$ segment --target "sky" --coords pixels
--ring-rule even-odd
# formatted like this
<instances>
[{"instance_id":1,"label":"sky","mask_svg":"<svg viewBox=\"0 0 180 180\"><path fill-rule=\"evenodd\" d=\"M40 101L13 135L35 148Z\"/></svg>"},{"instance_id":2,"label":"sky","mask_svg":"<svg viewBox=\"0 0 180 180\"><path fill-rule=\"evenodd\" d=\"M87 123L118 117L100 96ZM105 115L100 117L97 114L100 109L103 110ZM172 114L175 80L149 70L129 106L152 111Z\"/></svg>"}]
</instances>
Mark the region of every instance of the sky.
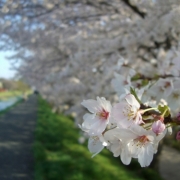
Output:
<instances>
[{"instance_id":1,"label":"sky","mask_svg":"<svg viewBox=\"0 0 180 180\"><path fill-rule=\"evenodd\" d=\"M10 52L4 52L0 51L0 79L1 77L9 79L14 77L14 76L16 72L17 71L15 71L11 69L11 65L9 61L7 60L6 56L8 56L12 54L12 52L8 51Z\"/></svg>"}]
</instances>

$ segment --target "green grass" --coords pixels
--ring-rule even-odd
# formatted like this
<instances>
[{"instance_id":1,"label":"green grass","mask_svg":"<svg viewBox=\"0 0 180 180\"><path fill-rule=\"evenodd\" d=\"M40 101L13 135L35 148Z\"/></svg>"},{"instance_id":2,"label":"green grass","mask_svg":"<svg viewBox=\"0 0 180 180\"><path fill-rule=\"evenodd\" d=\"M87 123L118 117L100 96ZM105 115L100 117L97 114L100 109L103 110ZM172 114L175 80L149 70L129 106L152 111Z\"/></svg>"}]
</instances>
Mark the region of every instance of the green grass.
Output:
<instances>
[{"instance_id":1,"label":"green grass","mask_svg":"<svg viewBox=\"0 0 180 180\"><path fill-rule=\"evenodd\" d=\"M23 94L23 92L21 91L6 91L4 92L0 92L0 101L3 100L9 99L9 98L18 96L22 96ZM25 93L28 95L32 93L30 90Z\"/></svg>"},{"instance_id":2,"label":"green grass","mask_svg":"<svg viewBox=\"0 0 180 180\"><path fill-rule=\"evenodd\" d=\"M5 100L9 98L22 95L22 92L18 91L7 91L3 92L0 92L0 100Z\"/></svg>"},{"instance_id":3,"label":"green grass","mask_svg":"<svg viewBox=\"0 0 180 180\"><path fill-rule=\"evenodd\" d=\"M78 144L79 130L75 128L73 120L69 117L62 115L52 114L51 109L47 103L41 99L39 99L38 119L37 126L35 134L34 153L35 159L35 180L146 180L150 180L159 179L157 173L150 169L144 169L142 172L136 162L130 168L135 170L128 170L126 166L122 165L119 158L114 158L112 154L108 151L104 150L99 154L93 158L92 158L87 148L87 144L84 145Z\"/></svg>"}]
</instances>

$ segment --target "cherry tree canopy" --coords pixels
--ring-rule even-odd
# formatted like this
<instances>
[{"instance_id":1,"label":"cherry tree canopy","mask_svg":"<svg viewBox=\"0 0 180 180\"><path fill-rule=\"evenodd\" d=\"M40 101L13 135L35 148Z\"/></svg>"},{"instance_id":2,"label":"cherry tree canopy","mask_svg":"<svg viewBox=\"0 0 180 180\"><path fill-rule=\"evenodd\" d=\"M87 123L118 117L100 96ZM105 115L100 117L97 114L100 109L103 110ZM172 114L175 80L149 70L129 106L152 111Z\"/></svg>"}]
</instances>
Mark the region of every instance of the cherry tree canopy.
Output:
<instances>
[{"instance_id":1,"label":"cherry tree canopy","mask_svg":"<svg viewBox=\"0 0 180 180\"><path fill-rule=\"evenodd\" d=\"M121 74L115 74L115 79L125 77L121 86L126 85L132 80L135 87L140 87L148 81L155 80L162 78L179 77L179 69L178 65L179 57L180 23L179 19L180 13L180 0L72 0L0 0L0 46L1 50L13 50L17 53L11 58L12 64L17 61L21 61L21 65L17 70L26 80L30 84L36 87L44 97L57 108L67 104L72 106L68 112L81 112L80 103L84 98L94 98L99 95L115 100L114 91L111 85L111 80L116 72ZM113 80L116 91L122 87L117 87ZM151 99L155 98L156 94L151 94ZM168 80L164 86L170 86ZM176 89L179 82L176 78Z\"/></svg>"}]
</instances>

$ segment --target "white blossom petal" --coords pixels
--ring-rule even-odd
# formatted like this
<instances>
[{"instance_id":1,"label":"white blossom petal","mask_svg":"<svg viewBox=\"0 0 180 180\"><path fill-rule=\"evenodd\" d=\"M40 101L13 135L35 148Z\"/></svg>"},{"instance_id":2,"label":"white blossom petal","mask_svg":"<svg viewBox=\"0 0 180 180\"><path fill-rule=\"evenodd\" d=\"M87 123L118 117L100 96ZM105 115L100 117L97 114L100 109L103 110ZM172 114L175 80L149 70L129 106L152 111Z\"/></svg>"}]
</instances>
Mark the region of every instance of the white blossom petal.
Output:
<instances>
[{"instance_id":1,"label":"white blossom petal","mask_svg":"<svg viewBox=\"0 0 180 180\"><path fill-rule=\"evenodd\" d=\"M103 150L104 146L103 146L101 141L100 140L98 136L92 136L94 137L90 137L88 141L88 148L91 153L95 153L91 156L93 157Z\"/></svg>"},{"instance_id":2,"label":"white blossom petal","mask_svg":"<svg viewBox=\"0 0 180 180\"><path fill-rule=\"evenodd\" d=\"M135 95L129 94L128 94L125 98L128 103L129 104L137 109L139 109L140 108L140 104L139 103L134 96Z\"/></svg>"},{"instance_id":3,"label":"white blossom petal","mask_svg":"<svg viewBox=\"0 0 180 180\"><path fill-rule=\"evenodd\" d=\"M81 129L87 132L87 130L90 130L91 129L93 124L96 123L97 120L95 118L93 114L86 113L83 117L84 121L82 124Z\"/></svg>"},{"instance_id":4,"label":"white blossom petal","mask_svg":"<svg viewBox=\"0 0 180 180\"><path fill-rule=\"evenodd\" d=\"M123 148L121 154L121 161L124 163L122 164L129 165L131 161L131 157L128 150L129 149Z\"/></svg>"},{"instance_id":5,"label":"white blossom petal","mask_svg":"<svg viewBox=\"0 0 180 180\"><path fill-rule=\"evenodd\" d=\"M93 123L89 132L89 135L92 136L100 135L105 129L107 124L102 121L104 120L100 120L96 119L96 122L94 124Z\"/></svg>"},{"instance_id":6,"label":"white blossom petal","mask_svg":"<svg viewBox=\"0 0 180 180\"><path fill-rule=\"evenodd\" d=\"M82 100L84 101L80 104L82 105L88 109L91 113L96 113L96 112L101 110L101 108L99 104L98 104L96 100L89 99L91 100Z\"/></svg>"},{"instance_id":7,"label":"white blossom petal","mask_svg":"<svg viewBox=\"0 0 180 180\"><path fill-rule=\"evenodd\" d=\"M141 167L145 167L149 166L152 161L154 152L153 150L153 146L150 144L149 146L149 143L146 147L142 147L142 151L141 152L138 156L138 162L140 163Z\"/></svg>"}]
</instances>

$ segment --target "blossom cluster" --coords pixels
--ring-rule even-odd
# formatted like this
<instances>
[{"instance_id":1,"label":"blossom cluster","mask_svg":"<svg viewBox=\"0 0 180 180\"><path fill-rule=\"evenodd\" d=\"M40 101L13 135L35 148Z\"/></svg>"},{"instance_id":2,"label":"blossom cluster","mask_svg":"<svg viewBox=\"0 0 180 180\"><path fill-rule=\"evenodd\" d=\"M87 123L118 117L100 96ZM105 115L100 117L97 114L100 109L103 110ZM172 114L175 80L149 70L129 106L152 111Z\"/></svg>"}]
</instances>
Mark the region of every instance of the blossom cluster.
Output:
<instances>
[{"instance_id":1,"label":"blossom cluster","mask_svg":"<svg viewBox=\"0 0 180 180\"><path fill-rule=\"evenodd\" d=\"M176 117L172 118L171 108L168 106L168 102L161 98L164 97L171 99L173 92L179 92L173 87L178 87L179 81L166 78L159 78L155 83L149 82L146 86L139 88L135 88L132 80L135 75L131 71L126 77L119 74L115 74L115 79L112 80L112 84L119 96L119 102L112 105L110 101L107 100L103 97L99 97L95 100L91 99L85 100L81 103L90 113L86 113L83 117L83 123L79 126L83 131L87 133L89 137L88 144L89 151L93 153L92 157L99 153L105 147L113 153L114 157L120 156L121 161L126 165L130 164L132 158L138 159L141 167L145 167L149 166L153 159L154 154L156 154L158 150L158 144L165 136L167 132L172 133L172 125L180 125L180 112ZM152 103L153 95L159 103ZM180 140L180 134L178 133L176 138Z\"/></svg>"}]
</instances>

